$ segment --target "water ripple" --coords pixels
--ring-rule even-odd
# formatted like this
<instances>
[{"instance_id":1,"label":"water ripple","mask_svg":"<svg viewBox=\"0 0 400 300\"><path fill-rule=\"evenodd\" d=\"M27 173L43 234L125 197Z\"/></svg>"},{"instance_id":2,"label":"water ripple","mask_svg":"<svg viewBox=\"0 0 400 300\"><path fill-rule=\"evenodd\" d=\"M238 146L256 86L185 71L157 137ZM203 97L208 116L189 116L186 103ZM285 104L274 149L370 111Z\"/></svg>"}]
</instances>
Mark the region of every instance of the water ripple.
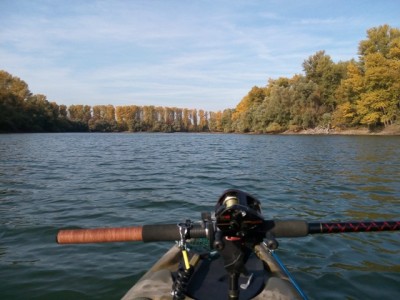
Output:
<instances>
[{"instance_id":1,"label":"water ripple","mask_svg":"<svg viewBox=\"0 0 400 300\"><path fill-rule=\"evenodd\" d=\"M0 299L23 299L28 293L31 299L117 299L139 278L170 245L169 243L149 244L133 243L127 244L60 246L54 242L58 228L72 227L129 226L138 224L173 223L188 218L199 220L200 212L212 210L218 197L227 188L239 188L253 194L261 200L265 218L302 218L310 221L327 220L398 219L400 214L400 137L354 137L223 135L199 134L20 134L16 135L0 135L0 269ZM312 299L375 298L393 299L398 293L400 245L398 233L367 234L320 236L279 240L281 257Z\"/></svg>"}]
</instances>

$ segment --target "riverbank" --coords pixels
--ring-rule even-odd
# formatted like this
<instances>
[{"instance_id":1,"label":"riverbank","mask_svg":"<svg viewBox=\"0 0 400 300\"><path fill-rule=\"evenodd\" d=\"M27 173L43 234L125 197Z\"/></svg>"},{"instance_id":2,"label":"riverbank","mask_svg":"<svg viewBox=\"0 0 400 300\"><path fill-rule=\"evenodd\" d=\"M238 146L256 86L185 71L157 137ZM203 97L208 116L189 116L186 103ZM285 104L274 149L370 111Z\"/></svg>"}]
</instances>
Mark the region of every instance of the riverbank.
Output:
<instances>
[{"instance_id":1,"label":"riverbank","mask_svg":"<svg viewBox=\"0 0 400 300\"><path fill-rule=\"evenodd\" d=\"M306 129L298 131L291 131L289 130L282 133L288 135L292 134L301 135L400 135L400 125L396 125L398 124L372 130L363 127L359 128L342 129L336 128L333 129L318 127L311 129Z\"/></svg>"},{"instance_id":2,"label":"riverbank","mask_svg":"<svg viewBox=\"0 0 400 300\"><path fill-rule=\"evenodd\" d=\"M294 135L371 135L394 136L400 136L400 124L396 124L385 127L379 128L372 130L364 127L343 129L337 128L327 128L319 127L300 130L289 130L282 132L269 132L265 133L249 132L245 134L271 134ZM0 135L7 134L15 134L38 133L124 133L129 134L162 133L166 133L170 134L173 133L196 134L226 134L239 133L237 132L232 132L228 133L222 132L211 132L207 131L201 132L188 132L184 131L180 132L179 131L175 132L145 131L134 132L126 131L112 131L108 132L92 131L94 132L87 131L83 131L79 132L75 131L73 132L0 132Z\"/></svg>"}]
</instances>

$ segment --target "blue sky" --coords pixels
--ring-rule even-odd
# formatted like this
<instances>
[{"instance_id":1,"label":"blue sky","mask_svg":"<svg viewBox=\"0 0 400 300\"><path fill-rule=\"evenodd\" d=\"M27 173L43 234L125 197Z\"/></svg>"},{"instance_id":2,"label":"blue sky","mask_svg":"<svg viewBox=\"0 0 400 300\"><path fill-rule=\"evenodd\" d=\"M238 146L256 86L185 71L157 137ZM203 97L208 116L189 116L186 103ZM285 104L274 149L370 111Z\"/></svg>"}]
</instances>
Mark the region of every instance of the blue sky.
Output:
<instances>
[{"instance_id":1,"label":"blue sky","mask_svg":"<svg viewBox=\"0 0 400 300\"><path fill-rule=\"evenodd\" d=\"M358 43L365 38L367 29L385 24L400 28L400 1L395 0L365 1L342 0L330 1L258 1L180 0L115 1L0 0L0 68L26 81L32 93L46 95L49 101L55 101L59 104L118 105L148 105L203 109L215 111L235 107L254 85L265 86L269 78L289 77L302 72L302 62L319 50L324 50L335 61L357 58Z\"/></svg>"}]
</instances>

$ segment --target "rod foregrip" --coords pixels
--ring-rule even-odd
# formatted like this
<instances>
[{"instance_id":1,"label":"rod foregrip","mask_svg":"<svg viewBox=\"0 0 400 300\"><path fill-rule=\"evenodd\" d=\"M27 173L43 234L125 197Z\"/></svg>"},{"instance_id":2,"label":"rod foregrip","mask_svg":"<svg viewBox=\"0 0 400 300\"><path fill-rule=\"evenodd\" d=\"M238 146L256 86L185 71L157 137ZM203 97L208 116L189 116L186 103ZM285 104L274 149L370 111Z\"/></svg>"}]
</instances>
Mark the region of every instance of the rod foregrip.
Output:
<instances>
[{"instance_id":1,"label":"rod foregrip","mask_svg":"<svg viewBox=\"0 0 400 300\"><path fill-rule=\"evenodd\" d=\"M273 221L265 221L266 231L271 233L275 237L279 238L280 237L304 237L309 233L308 228L308 223L304 221L298 220L275 220Z\"/></svg>"},{"instance_id":2,"label":"rod foregrip","mask_svg":"<svg viewBox=\"0 0 400 300\"><path fill-rule=\"evenodd\" d=\"M143 241L142 232L142 226L138 226L136 227L108 228L88 229L80 229L64 230L60 230L57 235L57 243L62 244L70 244L93 243L118 242L137 241Z\"/></svg>"},{"instance_id":3,"label":"rod foregrip","mask_svg":"<svg viewBox=\"0 0 400 300\"><path fill-rule=\"evenodd\" d=\"M180 240L181 238L180 232L179 228L177 224L166 224L162 225L143 225L143 242L167 241L173 241ZM206 238L206 230L200 225L196 224L187 231L185 239L196 238Z\"/></svg>"}]
</instances>

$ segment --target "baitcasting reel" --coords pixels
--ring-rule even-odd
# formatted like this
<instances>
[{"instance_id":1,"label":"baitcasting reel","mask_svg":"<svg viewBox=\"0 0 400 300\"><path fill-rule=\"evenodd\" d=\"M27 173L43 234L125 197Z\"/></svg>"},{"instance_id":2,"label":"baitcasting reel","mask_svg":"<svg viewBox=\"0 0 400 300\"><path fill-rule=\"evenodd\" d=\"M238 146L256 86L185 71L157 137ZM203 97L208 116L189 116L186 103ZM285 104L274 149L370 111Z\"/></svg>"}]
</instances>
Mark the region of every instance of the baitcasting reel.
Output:
<instances>
[{"instance_id":1,"label":"baitcasting reel","mask_svg":"<svg viewBox=\"0 0 400 300\"><path fill-rule=\"evenodd\" d=\"M264 219L261 213L261 206L259 201L252 196L242 191L232 189L224 192L224 193L219 199L215 208L215 214L217 230L220 230L223 236L227 236L233 238L243 238L247 241L251 241L255 243L260 243L265 235L264 226Z\"/></svg>"}]
</instances>

